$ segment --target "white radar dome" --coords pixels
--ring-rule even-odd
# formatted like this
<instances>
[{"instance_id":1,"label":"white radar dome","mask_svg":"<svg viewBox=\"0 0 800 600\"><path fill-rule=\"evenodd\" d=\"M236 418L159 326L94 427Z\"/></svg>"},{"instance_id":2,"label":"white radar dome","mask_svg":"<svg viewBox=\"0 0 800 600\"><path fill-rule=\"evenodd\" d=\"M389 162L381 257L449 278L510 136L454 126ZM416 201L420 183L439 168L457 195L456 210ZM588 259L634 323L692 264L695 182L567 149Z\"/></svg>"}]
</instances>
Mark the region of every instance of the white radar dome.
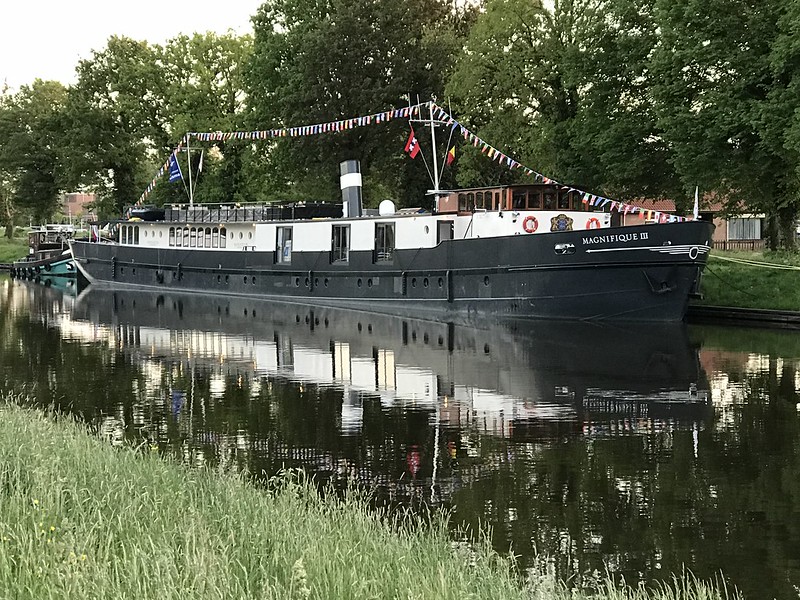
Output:
<instances>
[{"instance_id":1,"label":"white radar dome","mask_svg":"<svg viewBox=\"0 0 800 600\"><path fill-rule=\"evenodd\" d=\"M396 211L394 202L390 200L383 200L379 205L379 216L386 216L395 214Z\"/></svg>"}]
</instances>

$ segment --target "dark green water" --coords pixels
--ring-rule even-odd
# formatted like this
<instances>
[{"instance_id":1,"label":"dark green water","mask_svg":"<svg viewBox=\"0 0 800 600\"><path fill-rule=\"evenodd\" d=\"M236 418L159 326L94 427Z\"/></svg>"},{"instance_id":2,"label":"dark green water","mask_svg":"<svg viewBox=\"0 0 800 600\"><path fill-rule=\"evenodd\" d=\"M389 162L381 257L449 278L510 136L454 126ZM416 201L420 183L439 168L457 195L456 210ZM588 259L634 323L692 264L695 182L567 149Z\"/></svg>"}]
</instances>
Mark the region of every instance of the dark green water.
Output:
<instances>
[{"instance_id":1,"label":"dark green water","mask_svg":"<svg viewBox=\"0 0 800 600\"><path fill-rule=\"evenodd\" d=\"M450 508L453 524L473 530L489 524L496 549L519 555L522 568L546 568L578 584L607 569L631 583L665 580L687 567L699 578L717 579L742 590L748 598L797 598L800 581L800 494L798 367L800 332L676 326L621 327L554 323L460 325L238 299L134 292L90 292L79 297L38 285L0 279L0 386L27 393L41 405L57 404L93 424L114 443L148 444L185 463L269 477L284 468L302 467L324 481L375 486L381 497L404 504Z\"/></svg>"}]
</instances>

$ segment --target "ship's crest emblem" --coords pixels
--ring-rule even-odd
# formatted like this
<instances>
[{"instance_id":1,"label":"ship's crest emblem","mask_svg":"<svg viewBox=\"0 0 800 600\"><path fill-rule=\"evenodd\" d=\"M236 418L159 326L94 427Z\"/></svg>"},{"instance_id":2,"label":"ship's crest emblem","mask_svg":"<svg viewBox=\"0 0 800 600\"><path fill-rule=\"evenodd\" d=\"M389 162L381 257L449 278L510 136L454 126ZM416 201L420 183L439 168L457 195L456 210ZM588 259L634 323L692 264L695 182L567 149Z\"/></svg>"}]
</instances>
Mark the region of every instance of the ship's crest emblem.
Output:
<instances>
[{"instance_id":1,"label":"ship's crest emblem","mask_svg":"<svg viewBox=\"0 0 800 600\"><path fill-rule=\"evenodd\" d=\"M556 216L551 218L551 231L573 231L573 219L562 213Z\"/></svg>"}]
</instances>

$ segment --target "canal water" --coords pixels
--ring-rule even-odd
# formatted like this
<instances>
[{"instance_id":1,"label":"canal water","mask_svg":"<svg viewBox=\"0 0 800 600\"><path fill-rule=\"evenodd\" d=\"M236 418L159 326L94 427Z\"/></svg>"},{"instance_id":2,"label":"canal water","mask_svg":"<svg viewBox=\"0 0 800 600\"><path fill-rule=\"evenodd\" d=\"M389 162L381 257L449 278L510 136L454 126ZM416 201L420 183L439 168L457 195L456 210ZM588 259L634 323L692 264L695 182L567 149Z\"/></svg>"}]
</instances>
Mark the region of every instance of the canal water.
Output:
<instances>
[{"instance_id":1,"label":"canal water","mask_svg":"<svg viewBox=\"0 0 800 600\"><path fill-rule=\"evenodd\" d=\"M580 585L607 571L631 583L664 581L685 571L739 588L748 598L797 598L800 581L800 399L797 392L800 337L797 332L679 325L622 326L549 322L453 324L236 298L129 291L76 291L1 278L0 287L0 387L25 392L40 406L57 405L94 425L113 444L146 445L187 464L268 477L288 468L302 468L324 482L370 486L381 499L414 508L450 510L454 536L489 527L495 549L516 554L523 569L545 569Z\"/></svg>"}]
</instances>

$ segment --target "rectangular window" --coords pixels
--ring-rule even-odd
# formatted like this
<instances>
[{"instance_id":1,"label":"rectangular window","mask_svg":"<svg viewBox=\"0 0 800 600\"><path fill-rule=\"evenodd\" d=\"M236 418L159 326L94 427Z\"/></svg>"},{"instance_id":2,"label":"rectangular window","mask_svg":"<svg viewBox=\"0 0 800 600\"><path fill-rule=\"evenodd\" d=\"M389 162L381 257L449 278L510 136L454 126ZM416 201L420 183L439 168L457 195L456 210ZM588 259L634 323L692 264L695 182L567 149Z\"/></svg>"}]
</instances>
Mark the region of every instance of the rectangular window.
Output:
<instances>
[{"instance_id":1,"label":"rectangular window","mask_svg":"<svg viewBox=\"0 0 800 600\"><path fill-rule=\"evenodd\" d=\"M558 198L558 209L570 210L570 196L569 192L560 192Z\"/></svg>"},{"instance_id":2,"label":"rectangular window","mask_svg":"<svg viewBox=\"0 0 800 600\"><path fill-rule=\"evenodd\" d=\"M169 232L169 246L175 246L176 242L175 229L174 227L170 227Z\"/></svg>"},{"instance_id":3,"label":"rectangular window","mask_svg":"<svg viewBox=\"0 0 800 600\"><path fill-rule=\"evenodd\" d=\"M215 248L219 247L219 232L217 228L216 227L212 229L212 247Z\"/></svg>"},{"instance_id":4,"label":"rectangular window","mask_svg":"<svg viewBox=\"0 0 800 600\"><path fill-rule=\"evenodd\" d=\"M395 248L395 228L394 223L377 223L375 231L375 262L392 262Z\"/></svg>"},{"instance_id":5,"label":"rectangular window","mask_svg":"<svg viewBox=\"0 0 800 600\"><path fill-rule=\"evenodd\" d=\"M546 210L551 210L554 208L555 200L553 192L548 192L543 194L543 208Z\"/></svg>"},{"instance_id":6,"label":"rectangular window","mask_svg":"<svg viewBox=\"0 0 800 600\"><path fill-rule=\"evenodd\" d=\"M535 192L531 191L528 196L528 208L533 209L537 209L541 208L541 201L539 192Z\"/></svg>"},{"instance_id":7,"label":"rectangular window","mask_svg":"<svg viewBox=\"0 0 800 600\"><path fill-rule=\"evenodd\" d=\"M281 263L291 263L291 258L293 241L292 236L292 227L277 227L277 241L276 246L277 258L276 262Z\"/></svg>"},{"instance_id":8,"label":"rectangular window","mask_svg":"<svg viewBox=\"0 0 800 600\"><path fill-rule=\"evenodd\" d=\"M197 233L196 228L192 227L190 231L190 247L196 247L197 235Z\"/></svg>"},{"instance_id":9,"label":"rectangular window","mask_svg":"<svg viewBox=\"0 0 800 600\"><path fill-rule=\"evenodd\" d=\"M183 246L185 247L189 247L189 229L188 227L184 227L183 232Z\"/></svg>"},{"instance_id":10,"label":"rectangular window","mask_svg":"<svg viewBox=\"0 0 800 600\"><path fill-rule=\"evenodd\" d=\"M334 225L333 228L331 263L346 263L349 261L350 239L350 225Z\"/></svg>"}]
</instances>

